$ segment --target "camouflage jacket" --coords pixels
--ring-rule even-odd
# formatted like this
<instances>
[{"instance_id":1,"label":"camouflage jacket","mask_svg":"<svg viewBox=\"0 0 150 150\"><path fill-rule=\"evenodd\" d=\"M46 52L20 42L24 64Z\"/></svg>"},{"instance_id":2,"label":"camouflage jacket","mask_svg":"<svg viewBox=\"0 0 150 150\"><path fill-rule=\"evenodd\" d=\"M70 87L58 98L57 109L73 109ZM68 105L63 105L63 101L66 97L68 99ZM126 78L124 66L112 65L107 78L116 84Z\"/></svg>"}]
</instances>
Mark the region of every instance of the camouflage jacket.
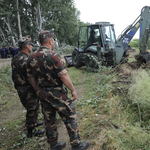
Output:
<instances>
[{"instance_id":1,"label":"camouflage jacket","mask_svg":"<svg viewBox=\"0 0 150 150\"><path fill-rule=\"evenodd\" d=\"M64 66L62 61L61 60L60 55L59 55L53 51L52 51L48 48L44 46L41 46L37 52L31 54L28 58L27 64L27 68L28 76L30 77L34 77L36 82L37 86L42 88L42 87L46 88L53 87L59 87L63 84L60 78L61 75L67 73L67 71Z\"/></svg>"},{"instance_id":2,"label":"camouflage jacket","mask_svg":"<svg viewBox=\"0 0 150 150\"><path fill-rule=\"evenodd\" d=\"M20 86L26 86L30 85L27 75L27 69L26 71L27 62L28 54L27 54L23 52L19 52L19 54L14 57L11 62L12 72L12 79L14 83L14 85L16 89Z\"/></svg>"}]
</instances>

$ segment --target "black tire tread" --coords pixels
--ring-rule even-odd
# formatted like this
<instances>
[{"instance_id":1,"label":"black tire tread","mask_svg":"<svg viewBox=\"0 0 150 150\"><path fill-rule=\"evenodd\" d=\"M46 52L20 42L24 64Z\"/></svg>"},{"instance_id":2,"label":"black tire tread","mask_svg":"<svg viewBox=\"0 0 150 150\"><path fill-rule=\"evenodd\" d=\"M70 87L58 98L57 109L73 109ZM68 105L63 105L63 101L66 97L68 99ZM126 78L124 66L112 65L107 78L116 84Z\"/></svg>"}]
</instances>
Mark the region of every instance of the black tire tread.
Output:
<instances>
[{"instance_id":1,"label":"black tire tread","mask_svg":"<svg viewBox=\"0 0 150 150\"><path fill-rule=\"evenodd\" d=\"M83 64L82 60L83 62L83 54L78 52L76 49L74 51L73 49L72 56L73 65L77 68L82 67ZM73 58L74 56L74 52L77 56L77 62L75 63Z\"/></svg>"}]
</instances>

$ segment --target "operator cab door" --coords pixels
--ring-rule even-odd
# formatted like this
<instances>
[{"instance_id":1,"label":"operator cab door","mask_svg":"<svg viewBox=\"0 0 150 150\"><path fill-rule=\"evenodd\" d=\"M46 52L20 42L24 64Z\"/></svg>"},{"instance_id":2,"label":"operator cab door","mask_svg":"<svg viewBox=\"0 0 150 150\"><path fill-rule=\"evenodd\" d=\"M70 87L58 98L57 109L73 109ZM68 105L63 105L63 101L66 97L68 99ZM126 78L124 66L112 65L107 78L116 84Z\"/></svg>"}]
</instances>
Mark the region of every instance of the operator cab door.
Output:
<instances>
[{"instance_id":1,"label":"operator cab door","mask_svg":"<svg viewBox=\"0 0 150 150\"><path fill-rule=\"evenodd\" d=\"M84 50L87 46L87 42L88 38L87 33L87 26L82 26L81 28L80 26L79 35L79 39L78 43L79 47L79 51L84 51Z\"/></svg>"},{"instance_id":2,"label":"operator cab door","mask_svg":"<svg viewBox=\"0 0 150 150\"><path fill-rule=\"evenodd\" d=\"M91 51L96 53L97 51L97 45L101 43L102 43L101 40L100 32L99 27L98 25L92 25L90 26L86 26L80 27L79 36L79 49L85 52L87 51Z\"/></svg>"},{"instance_id":3,"label":"operator cab door","mask_svg":"<svg viewBox=\"0 0 150 150\"><path fill-rule=\"evenodd\" d=\"M114 29L115 28L111 25L105 25L101 27L102 34L103 38L104 51L114 50L115 48L115 43L116 39Z\"/></svg>"}]
</instances>

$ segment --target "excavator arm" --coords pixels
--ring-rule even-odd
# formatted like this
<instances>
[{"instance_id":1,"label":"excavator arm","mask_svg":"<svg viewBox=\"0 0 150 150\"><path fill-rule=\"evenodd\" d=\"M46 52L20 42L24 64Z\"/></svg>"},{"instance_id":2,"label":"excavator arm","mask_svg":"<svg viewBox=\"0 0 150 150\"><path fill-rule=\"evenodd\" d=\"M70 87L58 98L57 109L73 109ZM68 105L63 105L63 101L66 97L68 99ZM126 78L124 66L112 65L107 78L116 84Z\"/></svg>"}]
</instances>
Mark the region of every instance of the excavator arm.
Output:
<instances>
[{"instance_id":1,"label":"excavator arm","mask_svg":"<svg viewBox=\"0 0 150 150\"><path fill-rule=\"evenodd\" d=\"M115 50L116 54L116 62L117 64L121 61L123 54L126 49L126 48L136 33L139 28L140 28L140 32L139 45L140 54L136 59L140 61L144 58L143 54L144 52L144 55L148 55L148 52L146 52L147 45L150 34L150 7L148 6L146 6L142 8L141 13L135 21L129 26L125 29L116 41L116 46ZM147 59L147 56L145 56L145 59ZM149 60L145 60L146 62ZM142 58L140 57L141 55L142 57Z\"/></svg>"},{"instance_id":2,"label":"excavator arm","mask_svg":"<svg viewBox=\"0 0 150 150\"><path fill-rule=\"evenodd\" d=\"M150 7L146 6L141 10L141 14L140 29L140 34L139 47L140 53L145 52L147 47L148 41L150 34Z\"/></svg>"}]
</instances>

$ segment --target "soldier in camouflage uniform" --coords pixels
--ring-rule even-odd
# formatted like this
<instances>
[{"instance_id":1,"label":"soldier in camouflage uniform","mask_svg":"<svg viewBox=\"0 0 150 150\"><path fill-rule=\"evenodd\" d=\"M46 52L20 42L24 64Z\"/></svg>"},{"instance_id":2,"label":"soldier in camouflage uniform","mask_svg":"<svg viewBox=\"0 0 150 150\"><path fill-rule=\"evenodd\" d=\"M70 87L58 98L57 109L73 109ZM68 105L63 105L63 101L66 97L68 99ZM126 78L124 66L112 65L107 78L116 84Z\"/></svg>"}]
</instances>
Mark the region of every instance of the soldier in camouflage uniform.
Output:
<instances>
[{"instance_id":1,"label":"soldier in camouflage uniform","mask_svg":"<svg viewBox=\"0 0 150 150\"><path fill-rule=\"evenodd\" d=\"M26 117L26 126L28 130L28 137L32 137L34 133L35 137L36 135L44 134L44 130L41 130L35 131L35 127L36 127L43 124L43 121L39 122L37 122L38 116L39 107L39 103L37 98L36 93L34 89L30 84L27 76L27 72L26 67L28 55L32 50L32 45L30 36L26 36L19 40L18 43L21 50L19 54L14 57L11 62L12 72L12 79L14 83L15 89L17 90L20 100L22 104L26 109L27 110Z\"/></svg>"},{"instance_id":2,"label":"soldier in camouflage uniform","mask_svg":"<svg viewBox=\"0 0 150 150\"><path fill-rule=\"evenodd\" d=\"M56 120L56 113L57 111L62 120L66 126L70 138L70 142L72 146L72 150L82 149L83 150L87 149L88 145L89 145L88 142L82 143L81 144L78 126L77 124L76 107L73 101L77 99L77 94L69 76L67 73L68 72L64 65L63 64L59 55L53 51L54 47L54 41L55 41L53 32L51 31L46 30L46 31L41 32L39 36L41 47L35 53L31 54L28 58L27 64L27 68L28 76L31 82L31 83L37 92L38 98L40 99L42 106L44 114L45 122L45 126L47 138L48 143L50 143L51 150L56 150L56 149L60 150L64 148L66 146L66 142L65 141L58 143L58 136ZM73 99L70 99L67 94L67 91L64 85L70 90L73 97Z\"/></svg>"}]
</instances>

